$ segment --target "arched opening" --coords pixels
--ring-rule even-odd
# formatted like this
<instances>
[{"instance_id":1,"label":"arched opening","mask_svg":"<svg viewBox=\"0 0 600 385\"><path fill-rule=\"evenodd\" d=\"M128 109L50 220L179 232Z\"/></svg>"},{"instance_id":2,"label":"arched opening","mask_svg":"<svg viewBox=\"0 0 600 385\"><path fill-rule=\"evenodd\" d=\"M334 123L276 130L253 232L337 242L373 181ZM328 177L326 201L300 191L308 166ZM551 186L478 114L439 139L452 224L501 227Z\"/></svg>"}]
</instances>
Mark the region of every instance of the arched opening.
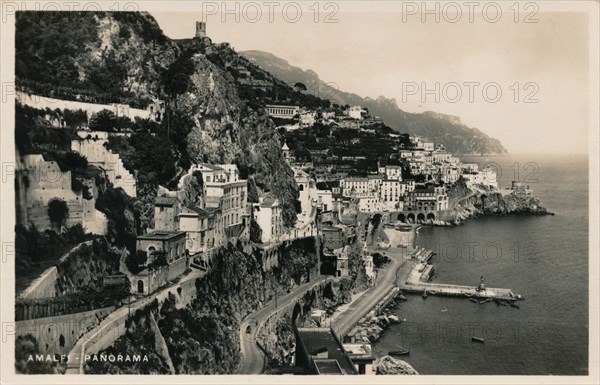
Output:
<instances>
[{"instance_id":1,"label":"arched opening","mask_svg":"<svg viewBox=\"0 0 600 385\"><path fill-rule=\"evenodd\" d=\"M417 222L420 223L424 222L425 220L425 215L423 213L419 213L417 216Z\"/></svg>"},{"instance_id":2,"label":"arched opening","mask_svg":"<svg viewBox=\"0 0 600 385\"><path fill-rule=\"evenodd\" d=\"M402 222L406 222L406 216L404 214L400 213L398 216L398 220Z\"/></svg>"},{"instance_id":3,"label":"arched opening","mask_svg":"<svg viewBox=\"0 0 600 385\"><path fill-rule=\"evenodd\" d=\"M295 324L298 317L301 313L301 307L299 303L296 303L293 310L292 317L292 324Z\"/></svg>"},{"instance_id":4,"label":"arched opening","mask_svg":"<svg viewBox=\"0 0 600 385\"><path fill-rule=\"evenodd\" d=\"M138 280L137 286L138 288L138 292L139 294L143 294L144 292L144 282L142 280Z\"/></svg>"},{"instance_id":5,"label":"arched opening","mask_svg":"<svg viewBox=\"0 0 600 385\"><path fill-rule=\"evenodd\" d=\"M304 185L303 184L299 184L299 191L304 191Z\"/></svg>"},{"instance_id":6,"label":"arched opening","mask_svg":"<svg viewBox=\"0 0 600 385\"><path fill-rule=\"evenodd\" d=\"M435 219L435 215L433 213L429 213L428 215L427 213L427 220L433 222Z\"/></svg>"},{"instance_id":7,"label":"arched opening","mask_svg":"<svg viewBox=\"0 0 600 385\"><path fill-rule=\"evenodd\" d=\"M409 223L415 223L415 215L413 213L409 213L407 217Z\"/></svg>"},{"instance_id":8,"label":"arched opening","mask_svg":"<svg viewBox=\"0 0 600 385\"><path fill-rule=\"evenodd\" d=\"M59 338L59 345L61 348L65 347L65 337L61 334Z\"/></svg>"},{"instance_id":9,"label":"arched opening","mask_svg":"<svg viewBox=\"0 0 600 385\"><path fill-rule=\"evenodd\" d=\"M336 276L339 277L341 277L342 273L341 275L341 270L337 270L336 272Z\"/></svg>"},{"instance_id":10,"label":"arched opening","mask_svg":"<svg viewBox=\"0 0 600 385\"><path fill-rule=\"evenodd\" d=\"M181 296L182 290L182 288L180 287L178 287L177 290L178 295Z\"/></svg>"}]
</instances>

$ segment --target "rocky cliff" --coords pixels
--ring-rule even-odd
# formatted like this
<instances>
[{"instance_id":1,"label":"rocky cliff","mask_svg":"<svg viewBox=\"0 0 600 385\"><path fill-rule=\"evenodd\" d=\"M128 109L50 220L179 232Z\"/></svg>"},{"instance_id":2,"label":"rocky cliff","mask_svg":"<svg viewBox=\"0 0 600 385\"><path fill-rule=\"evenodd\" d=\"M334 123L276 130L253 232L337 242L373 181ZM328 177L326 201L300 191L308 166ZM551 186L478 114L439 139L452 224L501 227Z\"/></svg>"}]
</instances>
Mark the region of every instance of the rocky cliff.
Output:
<instances>
[{"instance_id":1,"label":"rocky cliff","mask_svg":"<svg viewBox=\"0 0 600 385\"><path fill-rule=\"evenodd\" d=\"M509 191L505 190L490 190L482 188L479 190L471 190L466 187L464 180L460 179L448 192L450 199L454 203L450 205L449 211L455 219L448 221L448 224L458 224L475 217L489 215L505 216L506 215L554 215L543 206L539 197L533 195L522 190Z\"/></svg>"},{"instance_id":2,"label":"rocky cliff","mask_svg":"<svg viewBox=\"0 0 600 385\"><path fill-rule=\"evenodd\" d=\"M102 353L110 354L131 353L140 345L144 345L143 352L148 352L150 363L128 365L105 363L89 363L87 371L94 373L169 373L171 365L176 374L225 374L235 372L240 360L239 326L242 319L272 299L275 291L281 296L305 278L307 271L314 270L317 262L315 242L309 239L290 242L280 254L280 267L276 274L264 272L261 250L251 245L229 244L219 250L213 261L213 269L196 281L197 299L185 308L177 308L175 302L168 298L160 308L154 305L138 313L127 326L127 333ZM158 329L152 327L149 312L153 312ZM168 351L168 357L165 356L163 341Z\"/></svg>"},{"instance_id":3,"label":"rocky cliff","mask_svg":"<svg viewBox=\"0 0 600 385\"><path fill-rule=\"evenodd\" d=\"M311 70L305 71L270 53L259 51L245 51L240 53L253 62L289 84L300 82L306 85L308 91L320 97L329 99L333 103L343 105L347 104L367 107L371 115L378 116L384 120L387 125L400 132L424 136L437 143L443 144L449 152L456 154L476 154L499 155L507 154L506 150L498 140L490 137L476 128L469 127L461 123L459 118L432 112L418 113L408 113L399 108L396 100L381 96L376 99L361 96L338 89L334 83L327 83L319 78L318 74Z\"/></svg>"},{"instance_id":4,"label":"rocky cliff","mask_svg":"<svg viewBox=\"0 0 600 385\"><path fill-rule=\"evenodd\" d=\"M153 197L159 184L172 186L192 162L237 163L244 178L251 177L259 187L272 192L282 202L285 225L291 226L295 223L297 190L290 167L283 159L281 151L283 140L264 111L264 95L252 92L235 71L249 71L257 78L280 91L279 95L289 94L305 97L237 55L227 44L214 45L209 38L174 41L165 36L154 19L149 14L124 12L64 13L20 12L17 16L16 35L17 85L21 90L47 96L98 103L124 103L141 108L156 106L159 100L164 102L164 111L157 123L136 121L128 128L154 136L125 139L110 148L119 154L127 167L138 171L138 190L144 227L152 222L148 196ZM147 159L156 168L143 167Z\"/></svg>"}]
</instances>

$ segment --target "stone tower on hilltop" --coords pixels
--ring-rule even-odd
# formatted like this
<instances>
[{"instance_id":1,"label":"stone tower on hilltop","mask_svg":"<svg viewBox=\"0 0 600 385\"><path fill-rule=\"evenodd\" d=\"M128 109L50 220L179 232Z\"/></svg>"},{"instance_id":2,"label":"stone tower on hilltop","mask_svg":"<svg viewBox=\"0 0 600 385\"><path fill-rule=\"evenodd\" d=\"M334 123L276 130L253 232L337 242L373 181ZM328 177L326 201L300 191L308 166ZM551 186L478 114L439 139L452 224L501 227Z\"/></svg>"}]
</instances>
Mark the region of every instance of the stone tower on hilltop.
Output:
<instances>
[{"instance_id":1,"label":"stone tower on hilltop","mask_svg":"<svg viewBox=\"0 0 600 385\"><path fill-rule=\"evenodd\" d=\"M203 38L207 36L206 33L206 22L202 22L198 21L196 23L196 29L195 38Z\"/></svg>"}]
</instances>

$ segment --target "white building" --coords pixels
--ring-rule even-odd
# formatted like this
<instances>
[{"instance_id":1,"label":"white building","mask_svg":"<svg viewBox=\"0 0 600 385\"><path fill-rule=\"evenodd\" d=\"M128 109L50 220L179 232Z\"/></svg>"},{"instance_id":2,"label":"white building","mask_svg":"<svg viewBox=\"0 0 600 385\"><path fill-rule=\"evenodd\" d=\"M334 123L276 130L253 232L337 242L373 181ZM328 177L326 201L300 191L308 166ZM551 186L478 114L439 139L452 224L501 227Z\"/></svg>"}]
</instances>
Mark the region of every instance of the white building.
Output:
<instances>
[{"instance_id":1,"label":"white building","mask_svg":"<svg viewBox=\"0 0 600 385\"><path fill-rule=\"evenodd\" d=\"M467 187L471 188L474 186L479 185L492 188L497 188L497 175L495 171L491 168L486 168L480 171L467 171L462 174L462 176L466 183Z\"/></svg>"},{"instance_id":2,"label":"white building","mask_svg":"<svg viewBox=\"0 0 600 385\"><path fill-rule=\"evenodd\" d=\"M306 217L311 214L313 208L316 204L317 198L317 193L316 184L314 180L310 176L310 175L301 169L296 167L293 167L295 181L298 187L299 193L299 200L301 204L301 215Z\"/></svg>"},{"instance_id":3,"label":"white building","mask_svg":"<svg viewBox=\"0 0 600 385\"><path fill-rule=\"evenodd\" d=\"M359 211L364 212L368 212L370 213L382 211L383 209L379 203L378 196L374 194L369 194L358 197L357 198L359 202L358 207Z\"/></svg>"},{"instance_id":4,"label":"white building","mask_svg":"<svg viewBox=\"0 0 600 385\"><path fill-rule=\"evenodd\" d=\"M300 110L300 106L280 105L266 105L266 109L270 116L277 118L290 119L299 114Z\"/></svg>"},{"instance_id":5,"label":"white building","mask_svg":"<svg viewBox=\"0 0 600 385\"><path fill-rule=\"evenodd\" d=\"M333 202L333 195L332 191L328 190L318 190L316 191L317 199L317 203L316 201L317 208L318 208L323 212L329 211L333 210L334 205Z\"/></svg>"},{"instance_id":6,"label":"white building","mask_svg":"<svg viewBox=\"0 0 600 385\"><path fill-rule=\"evenodd\" d=\"M219 165L203 164L198 164L191 167L187 175L191 175L195 171L199 171L202 173L205 204L205 207L214 208L220 208L222 212L222 220L225 228L237 225L243 224L247 209L247 181L239 178L239 172L237 166L233 164L223 164ZM181 179L179 189L184 185Z\"/></svg>"},{"instance_id":7,"label":"white building","mask_svg":"<svg viewBox=\"0 0 600 385\"><path fill-rule=\"evenodd\" d=\"M343 196L358 196L367 194L376 193L382 180L383 180L383 176L377 175L370 175L365 178L347 178L340 180L340 188Z\"/></svg>"},{"instance_id":8,"label":"white building","mask_svg":"<svg viewBox=\"0 0 600 385\"><path fill-rule=\"evenodd\" d=\"M276 242L283 233L283 227L282 210L278 199L269 194L268 194L260 199L260 203L254 204L253 207L254 219L260 227L262 231L262 235L261 240L263 243Z\"/></svg>"},{"instance_id":9,"label":"white building","mask_svg":"<svg viewBox=\"0 0 600 385\"><path fill-rule=\"evenodd\" d=\"M382 203L399 202L405 195L408 191L408 184L398 180L383 180L379 187L378 195L379 199Z\"/></svg>"},{"instance_id":10,"label":"white building","mask_svg":"<svg viewBox=\"0 0 600 385\"><path fill-rule=\"evenodd\" d=\"M316 121L317 116L316 112L309 111L307 112L303 112L301 113L299 118L300 124L302 127L309 127L314 125Z\"/></svg>"},{"instance_id":11,"label":"white building","mask_svg":"<svg viewBox=\"0 0 600 385\"><path fill-rule=\"evenodd\" d=\"M401 181L402 179L402 170L400 166L396 165L387 165L385 166L380 166L378 169L379 174L384 175L385 179L392 180L396 180Z\"/></svg>"},{"instance_id":12,"label":"white building","mask_svg":"<svg viewBox=\"0 0 600 385\"><path fill-rule=\"evenodd\" d=\"M353 119L360 120L364 119L363 118L363 113L365 113L364 109L360 106L351 106L346 112L349 117Z\"/></svg>"}]
</instances>

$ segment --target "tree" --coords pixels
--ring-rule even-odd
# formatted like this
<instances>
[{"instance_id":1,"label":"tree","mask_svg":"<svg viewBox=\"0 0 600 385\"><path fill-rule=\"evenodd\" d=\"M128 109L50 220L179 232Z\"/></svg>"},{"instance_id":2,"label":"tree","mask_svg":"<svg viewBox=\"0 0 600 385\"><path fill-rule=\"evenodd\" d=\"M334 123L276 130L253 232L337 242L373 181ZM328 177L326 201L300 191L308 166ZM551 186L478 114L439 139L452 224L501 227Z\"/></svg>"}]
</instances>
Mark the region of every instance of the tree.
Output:
<instances>
[{"instance_id":1,"label":"tree","mask_svg":"<svg viewBox=\"0 0 600 385\"><path fill-rule=\"evenodd\" d=\"M66 202L58 198L55 198L50 201L48 205L48 213L50 220L52 224L58 231L59 233L69 216L69 210Z\"/></svg>"},{"instance_id":2,"label":"tree","mask_svg":"<svg viewBox=\"0 0 600 385\"><path fill-rule=\"evenodd\" d=\"M84 229L82 225L80 224L76 224L76 225L69 227L66 231L65 237L67 241L73 244L79 243L80 242L84 239L86 234Z\"/></svg>"},{"instance_id":3,"label":"tree","mask_svg":"<svg viewBox=\"0 0 600 385\"><path fill-rule=\"evenodd\" d=\"M25 374L50 374L54 373L54 364L44 361L30 361L29 357L39 354L40 348L37 340L30 334L23 336L18 336L15 341L15 366L18 373Z\"/></svg>"},{"instance_id":4,"label":"tree","mask_svg":"<svg viewBox=\"0 0 600 385\"><path fill-rule=\"evenodd\" d=\"M115 128L117 120L115 114L111 111L105 109L93 114L90 119L89 126L90 130L95 131L102 131L113 132Z\"/></svg>"},{"instance_id":5,"label":"tree","mask_svg":"<svg viewBox=\"0 0 600 385\"><path fill-rule=\"evenodd\" d=\"M67 152L49 153L47 157L51 158L57 162L61 170L64 171L83 170L87 168L88 164L87 158L78 153L71 151Z\"/></svg>"},{"instance_id":6,"label":"tree","mask_svg":"<svg viewBox=\"0 0 600 385\"><path fill-rule=\"evenodd\" d=\"M86 112L80 109L76 110L65 109L63 112L63 117L67 127L81 129L87 126L88 120Z\"/></svg>"},{"instance_id":7,"label":"tree","mask_svg":"<svg viewBox=\"0 0 600 385\"><path fill-rule=\"evenodd\" d=\"M153 253L152 252L153 257L153 261L150 267L153 269L155 269L166 266L168 265L168 261L167 252L163 251L157 251Z\"/></svg>"},{"instance_id":8,"label":"tree","mask_svg":"<svg viewBox=\"0 0 600 385\"><path fill-rule=\"evenodd\" d=\"M203 182L202 175L200 171L194 171L191 175L184 179L183 187L182 191L181 202L183 206L194 206L200 204L203 196Z\"/></svg>"},{"instance_id":9,"label":"tree","mask_svg":"<svg viewBox=\"0 0 600 385\"><path fill-rule=\"evenodd\" d=\"M300 82L296 82L294 85L294 89L299 92L306 91L307 91L307 89L306 85Z\"/></svg>"},{"instance_id":10,"label":"tree","mask_svg":"<svg viewBox=\"0 0 600 385\"><path fill-rule=\"evenodd\" d=\"M135 253L129 254L126 260L126 264L128 268L131 273L136 274L141 271L144 267L148 259L147 253L142 250L137 250Z\"/></svg>"}]
</instances>

